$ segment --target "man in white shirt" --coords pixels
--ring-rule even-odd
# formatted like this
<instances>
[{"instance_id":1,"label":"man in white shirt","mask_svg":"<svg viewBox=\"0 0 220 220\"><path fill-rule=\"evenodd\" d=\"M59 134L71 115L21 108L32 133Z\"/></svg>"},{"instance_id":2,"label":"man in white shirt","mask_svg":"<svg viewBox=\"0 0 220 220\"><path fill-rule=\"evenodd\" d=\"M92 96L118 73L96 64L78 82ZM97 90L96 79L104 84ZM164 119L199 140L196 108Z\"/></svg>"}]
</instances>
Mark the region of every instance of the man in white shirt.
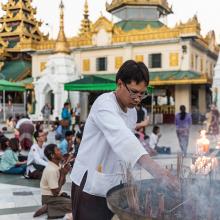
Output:
<instances>
[{"instance_id":1,"label":"man in white shirt","mask_svg":"<svg viewBox=\"0 0 220 220\"><path fill-rule=\"evenodd\" d=\"M34 133L34 138L35 136L36 143L32 145L30 151L28 155L27 163L26 176L33 179L40 179L42 175L43 170L48 163L48 161L44 153L45 145L46 138L47 136L45 132L41 130L39 130Z\"/></svg>"},{"instance_id":2,"label":"man in white shirt","mask_svg":"<svg viewBox=\"0 0 220 220\"><path fill-rule=\"evenodd\" d=\"M108 208L106 202L106 194L108 190L117 185L122 181L121 169L120 162L122 161L134 167L137 163L157 178L163 178L167 185L175 187L178 185L176 179L163 169L155 162L150 157L142 145L134 134L137 118L137 113L134 107L143 99L146 97L146 90L149 80L149 75L148 70L144 63L130 60L124 63L119 70L116 76L117 87L116 91L101 95L94 103L86 122L82 139L73 169L71 174L71 178L73 182L72 189L73 219L82 220L110 220L113 214Z\"/></svg>"}]
</instances>

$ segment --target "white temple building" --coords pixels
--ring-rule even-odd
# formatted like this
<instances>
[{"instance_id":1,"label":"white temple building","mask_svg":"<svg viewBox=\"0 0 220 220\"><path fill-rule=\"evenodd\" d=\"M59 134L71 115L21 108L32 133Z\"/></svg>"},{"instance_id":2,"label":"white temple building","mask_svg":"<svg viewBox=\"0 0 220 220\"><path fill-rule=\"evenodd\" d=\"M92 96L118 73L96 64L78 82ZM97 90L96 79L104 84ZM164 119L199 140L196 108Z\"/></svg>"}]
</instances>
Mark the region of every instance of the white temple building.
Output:
<instances>
[{"instance_id":1,"label":"white temple building","mask_svg":"<svg viewBox=\"0 0 220 220\"><path fill-rule=\"evenodd\" d=\"M70 54L70 50L65 36L64 29L64 11L63 13L64 6L61 0L60 9L60 29L56 43L54 53L48 57L48 61L41 77L35 81L35 88L36 108L36 112L34 118L41 118L42 116L41 110L46 103L50 104L52 111L52 120L56 117L60 117L63 105L65 102L70 101L70 98L67 91L64 91L64 84L75 80L79 78L79 74L77 72L74 62L73 58ZM79 92L71 92L71 105L74 106L79 102Z\"/></svg>"},{"instance_id":2,"label":"white temple building","mask_svg":"<svg viewBox=\"0 0 220 220\"><path fill-rule=\"evenodd\" d=\"M220 51L219 53L218 60L214 70L213 86L213 101L217 103L216 104L219 111L220 109Z\"/></svg>"}]
</instances>

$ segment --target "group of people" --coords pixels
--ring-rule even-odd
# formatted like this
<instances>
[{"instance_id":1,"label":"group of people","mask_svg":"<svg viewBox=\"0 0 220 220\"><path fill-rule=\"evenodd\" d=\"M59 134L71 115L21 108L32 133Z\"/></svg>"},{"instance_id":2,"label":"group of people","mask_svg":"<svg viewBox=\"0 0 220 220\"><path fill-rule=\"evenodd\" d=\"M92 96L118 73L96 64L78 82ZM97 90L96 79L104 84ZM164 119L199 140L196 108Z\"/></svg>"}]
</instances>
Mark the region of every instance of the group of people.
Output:
<instances>
[{"instance_id":1,"label":"group of people","mask_svg":"<svg viewBox=\"0 0 220 220\"><path fill-rule=\"evenodd\" d=\"M63 126L65 127L72 126L73 131L75 127L75 125L80 125L80 117L81 111L80 104L78 103L75 108L71 108L71 106L69 102L65 102L62 110L61 117L61 124L65 125ZM50 117L52 113L52 108L50 104L48 103L46 103L41 110L41 111L43 118L44 124L48 127L50 123ZM59 118L56 119L59 121Z\"/></svg>"},{"instance_id":2,"label":"group of people","mask_svg":"<svg viewBox=\"0 0 220 220\"><path fill-rule=\"evenodd\" d=\"M56 135L56 139L60 141L59 145L53 144L46 145L46 140L47 134L39 128L34 133L35 143L32 143L30 150L27 157L27 173L30 178L41 178L40 186L42 195L42 207L36 211L34 216L38 216L44 213L48 212L48 217L53 218L61 217L68 212L72 212L72 218L79 220L98 220L96 219L108 220L112 218L113 214L107 206L106 195L109 189L123 182L123 177L121 174L121 161L132 169L137 165L148 171L153 177L163 181L165 187L178 191L180 186L176 177L155 162L146 150L145 146L137 138L146 140L146 136L140 136L145 133L144 129L147 125L149 121L146 112L141 110L140 102L147 96L146 89L149 82L149 73L147 68L143 62L137 62L133 60L127 60L120 68L116 76L117 89L113 92L103 94L97 98L92 107L86 121L85 125L80 123L75 114L75 122L79 123L78 130L75 134L71 127L73 124L69 103L65 103L61 116L61 122L55 127ZM187 151L187 146L190 126L192 122L191 115L186 112L185 106L181 106L175 120L177 130L177 134L183 154L186 155ZM154 126L149 142L152 149L157 146L160 135L160 127ZM71 171L70 177L72 182L71 199L67 194L62 191L66 176ZM4 141L10 150L5 156L15 155L17 139ZM17 163L20 159L15 157L13 162L14 166L24 167L25 161Z\"/></svg>"},{"instance_id":3,"label":"group of people","mask_svg":"<svg viewBox=\"0 0 220 220\"><path fill-rule=\"evenodd\" d=\"M22 116L22 117L14 119L12 127L15 135L10 139L6 137L4 133L0 132L0 150L1 154L0 163L0 172L7 174L19 174L28 179L37 179L41 180L40 184L42 195L43 213L47 212L49 217L53 218L62 217L67 213L71 211L71 201L69 196L61 190L62 186L65 182L65 178L70 169L73 165L78 152L83 133L84 123L80 122L76 130L72 130L72 126L69 126L65 127L65 132L61 138L52 144L48 143L47 139L48 131L44 129L45 127L44 123L40 122L34 123L26 116ZM62 118L57 124L57 128L62 124L62 120L66 120L66 118ZM35 212L35 216L42 214L42 210ZM11 133L12 137L13 133Z\"/></svg>"}]
</instances>

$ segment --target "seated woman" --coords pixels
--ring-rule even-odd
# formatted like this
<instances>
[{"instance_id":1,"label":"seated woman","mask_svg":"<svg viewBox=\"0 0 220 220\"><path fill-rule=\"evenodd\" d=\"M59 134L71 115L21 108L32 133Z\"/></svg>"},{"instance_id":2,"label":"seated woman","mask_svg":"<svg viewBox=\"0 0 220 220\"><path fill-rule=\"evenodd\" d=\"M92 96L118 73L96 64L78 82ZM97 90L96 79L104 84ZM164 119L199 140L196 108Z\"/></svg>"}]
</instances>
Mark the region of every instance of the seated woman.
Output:
<instances>
[{"instance_id":1,"label":"seated woman","mask_svg":"<svg viewBox=\"0 0 220 220\"><path fill-rule=\"evenodd\" d=\"M36 217L42 214L47 213L49 218L61 218L65 216L65 214L70 213L72 209L70 196L69 196L61 191L66 179L66 176L70 169L69 163L67 161L61 168L61 162L63 159L60 149L54 144L50 144L45 147L44 153L49 160L48 164L44 170L41 180L40 185L42 197L42 205L43 205L40 209L35 212L34 217Z\"/></svg>"},{"instance_id":2,"label":"seated woman","mask_svg":"<svg viewBox=\"0 0 220 220\"><path fill-rule=\"evenodd\" d=\"M3 173L10 174L24 174L26 170L26 161L20 162L18 159L19 143L17 139L16 138L12 138L9 142L9 146L6 150L2 156L0 163L0 169Z\"/></svg>"}]
</instances>

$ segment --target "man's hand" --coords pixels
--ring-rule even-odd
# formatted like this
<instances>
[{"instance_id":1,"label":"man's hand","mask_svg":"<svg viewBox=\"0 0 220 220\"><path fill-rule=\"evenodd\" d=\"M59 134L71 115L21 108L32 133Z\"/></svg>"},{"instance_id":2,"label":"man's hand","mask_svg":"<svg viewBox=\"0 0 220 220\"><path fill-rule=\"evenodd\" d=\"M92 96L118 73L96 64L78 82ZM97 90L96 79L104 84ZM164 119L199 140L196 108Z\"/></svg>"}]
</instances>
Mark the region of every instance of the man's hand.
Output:
<instances>
[{"instance_id":1,"label":"man's hand","mask_svg":"<svg viewBox=\"0 0 220 220\"><path fill-rule=\"evenodd\" d=\"M164 170L164 173L163 171L160 179L161 180L161 184L163 184L172 190L180 191L180 182L179 182L177 177L172 175L168 170Z\"/></svg>"},{"instance_id":2,"label":"man's hand","mask_svg":"<svg viewBox=\"0 0 220 220\"><path fill-rule=\"evenodd\" d=\"M167 170L162 167L157 163L148 155L143 155L138 161L138 163L154 177L157 179L163 184L169 188L170 188L173 190L180 190L180 183L179 183L177 178L174 176Z\"/></svg>"},{"instance_id":3,"label":"man's hand","mask_svg":"<svg viewBox=\"0 0 220 220\"><path fill-rule=\"evenodd\" d=\"M69 172L71 168L70 164L68 163L66 164L60 169L60 173L61 173L65 175L67 175Z\"/></svg>"}]
</instances>

